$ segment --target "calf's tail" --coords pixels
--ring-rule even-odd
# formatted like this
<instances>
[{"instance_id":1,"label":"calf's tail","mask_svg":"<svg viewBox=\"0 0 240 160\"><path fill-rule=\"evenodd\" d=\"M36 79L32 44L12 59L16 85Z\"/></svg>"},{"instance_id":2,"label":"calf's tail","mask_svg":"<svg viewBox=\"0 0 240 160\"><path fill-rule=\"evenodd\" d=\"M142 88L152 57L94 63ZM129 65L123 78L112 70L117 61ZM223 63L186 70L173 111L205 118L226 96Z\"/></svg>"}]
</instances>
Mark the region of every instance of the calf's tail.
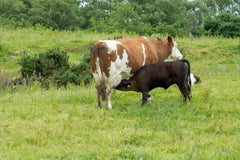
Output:
<instances>
[{"instance_id":1,"label":"calf's tail","mask_svg":"<svg viewBox=\"0 0 240 160\"><path fill-rule=\"evenodd\" d=\"M192 82L191 84L191 80L190 73L191 73L190 68L190 64L188 60L186 59L181 59L180 61L184 62L182 63L187 63L188 67L188 71L189 81L189 86L191 86Z\"/></svg>"}]
</instances>

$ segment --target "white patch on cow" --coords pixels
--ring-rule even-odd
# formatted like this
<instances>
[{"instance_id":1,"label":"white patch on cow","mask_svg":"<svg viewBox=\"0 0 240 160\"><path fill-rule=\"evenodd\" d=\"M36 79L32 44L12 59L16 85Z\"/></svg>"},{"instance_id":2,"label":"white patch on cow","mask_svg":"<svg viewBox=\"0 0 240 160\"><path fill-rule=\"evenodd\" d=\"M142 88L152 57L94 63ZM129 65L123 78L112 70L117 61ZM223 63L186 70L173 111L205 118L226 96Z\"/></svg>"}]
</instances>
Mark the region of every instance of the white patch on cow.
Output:
<instances>
[{"instance_id":1,"label":"white patch on cow","mask_svg":"<svg viewBox=\"0 0 240 160\"><path fill-rule=\"evenodd\" d=\"M141 37L146 38L144 39L148 40L148 38L144 36Z\"/></svg>"},{"instance_id":2,"label":"white patch on cow","mask_svg":"<svg viewBox=\"0 0 240 160\"><path fill-rule=\"evenodd\" d=\"M95 64L96 62L96 68L97 70L96 71L100 76L101 72L100 66L99 57L97 57L96 60Z\"/></svg>"},{"instance_id":3,"label":"white patch on cow","mask_svg":"<svg viewBox=\"0 0 240 160\"><path fill-rule=\"evenodd\" d=\"M143 52L144 58L144 60L142 65L145 65L146 55L145 51L145 47L143 43L142 45Z\"/></svg>"},{"instance_id":4,"label":"white patch on cow","mask_svg":"<svg viewBox=\"0 0 240 160\"><path fill-rule=\"evenodd\" d=\"M104 42L108 47L108 52L107 53L109 54L113 52L111 51L116 51L117 49L117 44L123 45L122 44L122 43L118 41L114 40L105 40L100 42Z\"/></svg>"},{"instance_id":5,"label":"white patch on cow","mask_svg":"<svg viewBox=\"0 0 240 160\"><path fill-rule=\"evenodd\" d=\"M101 83L102 79L105 79L106 78L105 73L102 73L101 70L100 66L99 57L97 57L96 60L95 65L96 63L96 70L93 74L93 75L96 85L99 85Z\"/></svg>"},{"instance_id":6,"label":"white patch on cow","mask_svg":"<svg viewBox=\"0 0 240 160\"><path fill-rule=\"evenodd\" d=\"M117 59L113 62L111 62L111 64L109 68L109 82L111 86L111 87L115 87L119 84L122 79L126 78L128 79L131 75L130 73L132 68L128 67L127 64L129 62L128 57L128 55L125 49L123 51L122 60L117 53L116 51Z\"/></svg>"},{"instance_id":7,"label":"white patch on cow","mask_svg":"<svg viewBox=\"0 0 240 160\"><path fill-rule=\"evenodd\" d=\"M172 49L172 53L171 54L165 61L179 60L184 58L183 57L183 56L180 52L177 47L177 43L174 41L173 40L174 45Z\"/></svg>"},{"instance_id":8,"label":"white patch on cow","mask_svg":"<svg viewBox=\"0 0 240 160\"><path fill-rule=\"evenodd\" d=\"M111 92L106 95L107 104L106 108L107 106L107 109L112 109L111 100Z\"/></svg>"},{"instance_id":9,"label":"white patch on cow","mask_svg":"<svg viewBox=\"0 0 240 160\"><path fill-rule=\"evenodd\" d=\"M192 73L190 75L191 82L191 86L193 86L193 84L197 81Z\"/></svg>"}]
</instances>

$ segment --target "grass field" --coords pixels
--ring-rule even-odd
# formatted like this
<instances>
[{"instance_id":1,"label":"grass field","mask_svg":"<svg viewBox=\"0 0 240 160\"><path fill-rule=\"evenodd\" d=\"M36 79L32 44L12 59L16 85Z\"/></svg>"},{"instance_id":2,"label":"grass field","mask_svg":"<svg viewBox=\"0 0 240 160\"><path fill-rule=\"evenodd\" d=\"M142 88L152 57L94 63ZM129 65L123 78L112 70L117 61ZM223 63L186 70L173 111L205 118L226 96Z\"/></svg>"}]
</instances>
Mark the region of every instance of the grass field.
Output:
<instances>
[{"instance_id":1,"label":"grass field","mask_svg":"<svg viewBox=\"0 0 240 160\"><path fill-rule=\"evenodd\" d=\"M203 82L192 87L192 103L183 104L180 92L176 86L172 86L168 90L156 89L152 91L152 102L142 107L139 93L114 91L112 95L113 110L97 109L97 98L94 83L87 86L79 86L69 85L68 89L59 89L52 87L48 90L42 89L37 82L30 86L23 85L13 89L0 87L0 159L132 159L240 159L240 39L228 39L220 37L202 37L193 39L187 38L175 38L186 58L190 61L192 72L200 77ZM101 39L112 39L113 35L87 33L83 31L70 32L43 30L45 29L30 29L8 30L0 27L0 69L6 71L6 76L19 76L19 67L17 63L23 51L33 54L42 52L50 48L59 47L68 51L72 63L79 62L81 58L81 54L87 51L94 42ZM123 35L123 37L131 37L135 35ZM150 38L155 39L155 35Z\"/></svg>"}]
</instances>

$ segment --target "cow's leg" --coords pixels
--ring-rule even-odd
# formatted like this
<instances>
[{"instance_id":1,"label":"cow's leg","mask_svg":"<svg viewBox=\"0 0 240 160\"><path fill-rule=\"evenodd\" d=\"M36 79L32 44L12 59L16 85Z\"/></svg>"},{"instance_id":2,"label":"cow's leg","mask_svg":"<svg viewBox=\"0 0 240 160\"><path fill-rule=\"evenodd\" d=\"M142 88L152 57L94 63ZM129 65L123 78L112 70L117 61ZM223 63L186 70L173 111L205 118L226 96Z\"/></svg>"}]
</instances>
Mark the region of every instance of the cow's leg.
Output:
<instances>
[{"instance_id":1,"label":"cow's leg","mask_svg":"<svg viewBox=\"0 0 240 160\"><path fill-rule=\"evenodd\" d=\"M144 91L143 93L142 91L142 106L147 103L148 97L149 92L148 91Z\"/></svg>"},{"instance_id":2,"label":"cow's leg","mask_svg":"<svg viewBox=\"0 0 240 160\"><path fill-rule=\"evenodd\" d=\"M100 97L99 93L98 95L98 106L101 110L102 109Z\"/></svg>"},{"instance_id":3,"label":"cow's leg","mask_svg":"<svg viewBox=\"0 0 240 160\"><path fill-rule=\"evenodd\" d=\"M107 87L106 92L106 108L108 109L112 109L111 100L111 88L109 87Z\"/></svg>"},{"instance_id":4,"label":"cow's leg","mask_svg":"<svg viewBox=\"0 0 240 160\"><path fill-rule=\"evenodd\" d=\"M101 109L102 108L101 103L100 95L101 97L100 92L97 88L97 93L98 103L98 107Z\"/></svg>"}]
</instances>

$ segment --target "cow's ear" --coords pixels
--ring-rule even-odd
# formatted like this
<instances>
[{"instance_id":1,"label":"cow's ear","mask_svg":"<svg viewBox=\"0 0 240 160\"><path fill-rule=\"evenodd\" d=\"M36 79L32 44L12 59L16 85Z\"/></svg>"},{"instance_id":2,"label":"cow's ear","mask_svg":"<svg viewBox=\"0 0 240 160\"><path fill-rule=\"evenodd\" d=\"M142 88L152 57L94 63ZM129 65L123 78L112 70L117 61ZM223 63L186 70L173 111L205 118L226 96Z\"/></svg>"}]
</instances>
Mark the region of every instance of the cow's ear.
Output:
<instances>
[{"instance_id":1,"label":"cow's ear","mask_svg":"<svg viewBox=\"0 0 240 160\"><path fill-rule=\"evenodd\" d=\"M171 36L169 35L167 38L169 44L173 43L171 42L173 41Z\"/></svg>"},{"instance_id":2,"label":"cow's ear","mask_svg":"<svg viewBox=\"0 0 240 160\"><path fill-rule=\"evenodd\" d=\"M127 84L127 88L130 88L131 87L131 83L130 82Z\"/></svg>"},{"instance_id":3,"label":"cow's ear","mask_svg":"<svg viewBox=\"0 0 240 160\"><path fill-rule=\"evenodd\" d=\"M158 36L157 39L158 41L162 41Z\"/></svg>"}]
</instances>

